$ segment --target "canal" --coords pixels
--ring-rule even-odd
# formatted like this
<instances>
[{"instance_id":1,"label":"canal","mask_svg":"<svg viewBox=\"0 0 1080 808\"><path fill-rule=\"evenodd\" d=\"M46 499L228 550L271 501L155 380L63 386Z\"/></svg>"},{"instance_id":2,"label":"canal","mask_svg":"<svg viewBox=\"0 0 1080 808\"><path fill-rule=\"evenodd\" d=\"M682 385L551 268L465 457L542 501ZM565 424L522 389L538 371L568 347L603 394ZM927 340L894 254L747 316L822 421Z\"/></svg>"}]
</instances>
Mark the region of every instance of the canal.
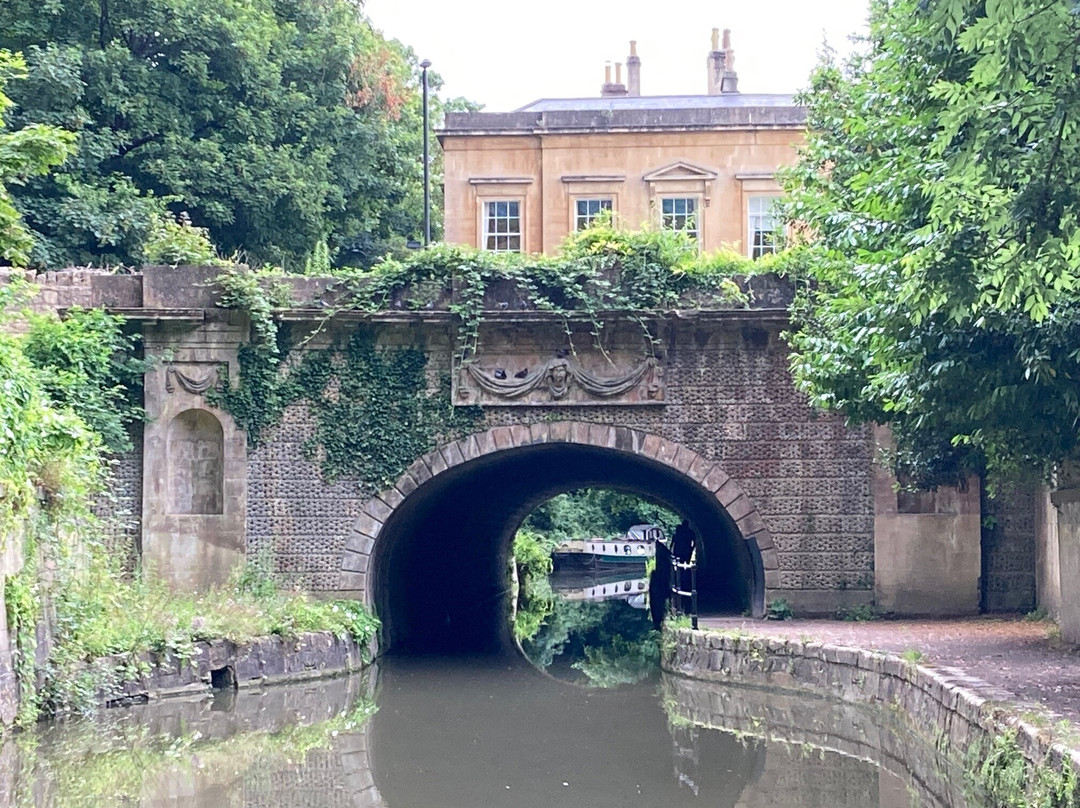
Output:
<instances>
[{"instance_id":1,"label":"canal","mask_svg":"<svg viewBox=\"0 0 1080 808\"><path fill-rule=\"evenodd\" d=\"M931 746L907 734L895 715L827 700L734 685L717 685L661 675L657 665L659 641L633 584L579 578L553 580L543 625L520 644L525 651L486 657L388 656L362 675L109 710L95 718L50 725L7 739L0 751L0 804L41 808L138 805L147 808L246 806L437 808L596 808L638 806L841 808L980 807L963 794L963 778L936 757ZM616 594L605 598L596 584Z\"/></svg>"}]
</instances>

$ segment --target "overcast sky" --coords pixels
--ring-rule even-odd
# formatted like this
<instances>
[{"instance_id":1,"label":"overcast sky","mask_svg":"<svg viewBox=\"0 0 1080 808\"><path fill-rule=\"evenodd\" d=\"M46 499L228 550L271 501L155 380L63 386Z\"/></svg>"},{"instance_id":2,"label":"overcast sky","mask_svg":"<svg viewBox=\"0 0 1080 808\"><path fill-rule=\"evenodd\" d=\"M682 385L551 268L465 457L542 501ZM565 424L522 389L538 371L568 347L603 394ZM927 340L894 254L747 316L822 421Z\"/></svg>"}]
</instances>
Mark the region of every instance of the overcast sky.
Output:
<instances>
[{"instance_id":1,"label":"overcast sky","mask_svg":"<svg viewBox=\"0 0 1080 808\"><path fill-rule=\"evenodd\" d=\"M706 59L712 27L731 29L740 89L744 92L793 92L802 88L824 40L841 52L849 50L849 35L865 28L866 0L744 0L735 3L712 0L429 0L366 0L365 9L377 29L413 47L420 58L429 58L445 81L444 96L463 96L483 104L488 111L512 110L541 97L589 97L599 95L606 61L625 62L629 40L637 39L643 95L706 93Z\"/></svg>"}]
</instances>

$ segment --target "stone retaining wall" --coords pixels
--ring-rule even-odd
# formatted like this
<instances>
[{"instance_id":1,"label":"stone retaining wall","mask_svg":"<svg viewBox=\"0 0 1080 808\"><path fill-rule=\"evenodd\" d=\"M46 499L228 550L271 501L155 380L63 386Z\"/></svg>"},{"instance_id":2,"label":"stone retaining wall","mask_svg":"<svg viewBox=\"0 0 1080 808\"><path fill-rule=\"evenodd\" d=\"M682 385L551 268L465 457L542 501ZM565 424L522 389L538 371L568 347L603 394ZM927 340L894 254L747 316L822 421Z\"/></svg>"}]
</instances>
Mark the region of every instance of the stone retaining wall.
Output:
<instances>
[{"instance_id":1,"label":"stone retaining wall","mask_svg":"<svg viewBox=\"0 0 1080 808\"><path fill-rule=\"evenodd\" d=\"M992 738L1014 728L1019 751L1034 766L1046 766L1059 772L1067 765L1080 772L1080 752L1052 739L1047 715L1036 705L1021 714L1014 695L954 668L919 665L890 654L815 642L803 642L712 632L677 629L667 635L662 663L666 671L695 679L801 690L889 709L951 762L969 764L970 750L989 750ZM1045 726L1036 726L1030 718Z\"/></svg>"},{"instance_id":2,"label":"stone retaining wall","mask_svg":"<svg viewBox=\"0 0 1080 808\"><path fill-rule=\"evenodd\" d=\"M340 638L328 632L310 632L296 638L266 637L241 645L225 640L195 643L191 657L180 658L172 652L162 655L146 652L133 663L128 656L120 655L101 658L90 664L107 679L110 671L118 671L121 681L98 694L101 703L110 706L208 690L213 686L242 688L297 681L353 672L361 669L370 657L369 650L349 638ZM148 672L134 678L123 678L123 671L141 669Z\"/></svg>"}]
</instances>

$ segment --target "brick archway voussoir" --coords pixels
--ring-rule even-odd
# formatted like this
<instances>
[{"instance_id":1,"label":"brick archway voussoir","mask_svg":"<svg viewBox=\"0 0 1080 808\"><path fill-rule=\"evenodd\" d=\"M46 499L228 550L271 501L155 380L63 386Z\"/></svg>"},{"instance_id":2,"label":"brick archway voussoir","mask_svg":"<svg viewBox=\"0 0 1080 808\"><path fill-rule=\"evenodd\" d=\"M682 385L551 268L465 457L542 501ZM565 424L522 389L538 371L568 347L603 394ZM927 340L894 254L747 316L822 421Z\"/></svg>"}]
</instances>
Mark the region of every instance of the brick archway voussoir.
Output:
<instances>
[{"instance_id":1,"label":"brick archway voussoir","mask_svg":"<svg viewBox=\"0 0 1080 808\"><path fill-rule=\"evenodd\" d=\"M779 587L779 567L777 553L768 529L756 508L739 485L716 463L684 446L654 434L628 427L573 421L552 421L527 425L497 426L451 442L427 453L412 463L393 486L368 500L347 539L341 571L341 590L356 593L369 601L370 593L367 578L371 557L383 526L410 494L433 478L455 467L489 454L543 443L567 443L621 451L655 461L688 477L710 492L732 519L744 540L754 543L760 553L766 591Z\"/></svg>"}]
</instances>

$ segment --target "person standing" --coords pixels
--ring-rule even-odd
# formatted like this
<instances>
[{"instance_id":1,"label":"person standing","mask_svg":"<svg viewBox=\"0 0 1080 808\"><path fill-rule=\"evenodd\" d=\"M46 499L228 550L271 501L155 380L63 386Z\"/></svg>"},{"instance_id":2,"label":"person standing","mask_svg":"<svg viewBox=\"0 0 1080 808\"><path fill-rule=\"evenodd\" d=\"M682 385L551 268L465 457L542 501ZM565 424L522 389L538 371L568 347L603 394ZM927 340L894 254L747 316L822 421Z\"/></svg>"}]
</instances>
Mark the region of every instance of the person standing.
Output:
<instances>
[{"instance_id":1,"label":"person standing","mask_svg":"<svg viewBox=\"0 0 1080 808\"><path fill-rule=\"evenodd\" d=\"M688 565L694 561L697 540L696 533L685 518L675 530L672 541L672 549L673 561L681 565ZM675 566L675 578L676 588L681 592L690 592L692 588L692 574L690 569L686 569ZM693 610L691 597L687 595L678 595L675 604L677 612L683 614L690 614Z\"/></svg>"}]
</instances>

